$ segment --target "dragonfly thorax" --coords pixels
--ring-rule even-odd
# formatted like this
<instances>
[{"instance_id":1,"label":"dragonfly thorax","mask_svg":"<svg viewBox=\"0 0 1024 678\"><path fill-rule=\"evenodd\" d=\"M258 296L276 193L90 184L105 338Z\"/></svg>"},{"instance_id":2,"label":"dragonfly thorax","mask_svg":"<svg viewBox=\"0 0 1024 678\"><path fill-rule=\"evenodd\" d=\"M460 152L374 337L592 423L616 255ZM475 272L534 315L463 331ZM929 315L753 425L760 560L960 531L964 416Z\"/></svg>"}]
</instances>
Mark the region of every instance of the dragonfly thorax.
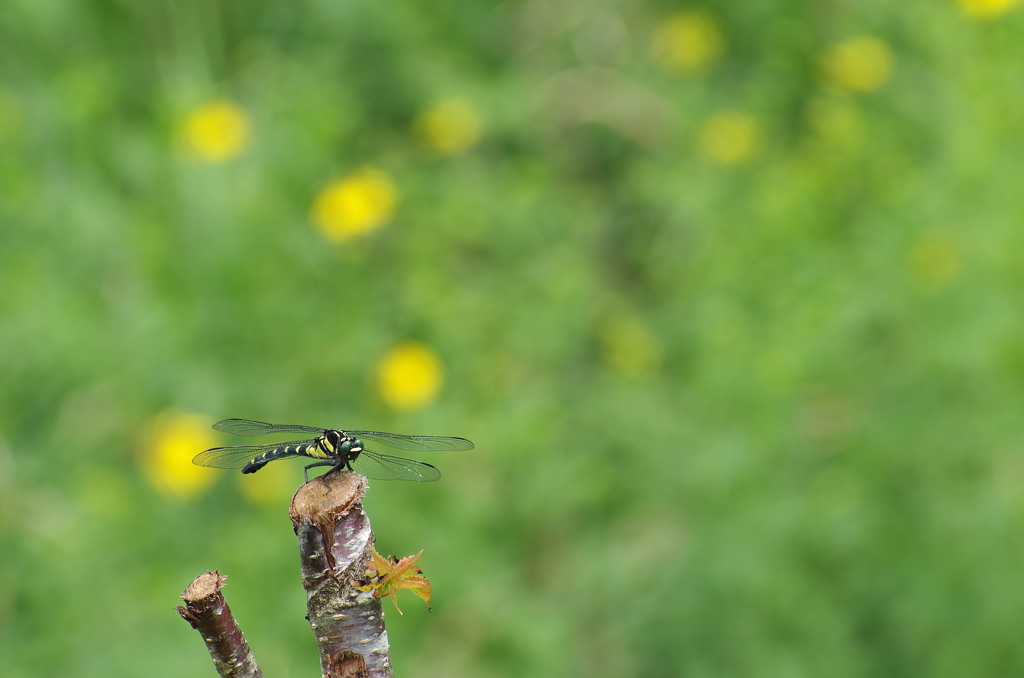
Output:
<instances>
[{"instance_id":1,"label":"dragonfly thorax","mask_svg":"<svg viewBox=\"0 0 1024 678\"><path fill-rule=\"evenodd\" d=\"M319 439L320 445L328 456L335 457L344 460L354 459L363 449L361 441L351 436L340 430L327 430Z\"/></svg>"}]
</instances>

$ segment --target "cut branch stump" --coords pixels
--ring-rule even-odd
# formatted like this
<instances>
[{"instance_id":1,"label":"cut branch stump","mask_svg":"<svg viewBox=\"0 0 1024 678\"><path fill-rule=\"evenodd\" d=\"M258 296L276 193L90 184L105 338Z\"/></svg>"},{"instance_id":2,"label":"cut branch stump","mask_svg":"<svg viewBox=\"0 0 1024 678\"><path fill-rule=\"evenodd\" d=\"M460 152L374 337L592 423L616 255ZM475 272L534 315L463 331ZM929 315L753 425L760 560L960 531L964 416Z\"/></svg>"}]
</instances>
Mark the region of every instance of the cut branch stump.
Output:
<instances>
[{"instance_id":1,"label":"cut branch stump","mask_svg":"<svg viewBox=\"0 0 1024 678\"><path fill-rule=\"evenodd\" d=\"M299 544L302 583L307 593L307 616L320 652L322 675L326 678L392 678L388 641L381 602L372 590L360 591L372 559L374 537L361 501L367 489L366 478L353 473L333 472L301 485L291 500L289 513ZM177 607L180 615L202 634L219 674L226 678L263 678L260 669L220 591L226 578L215 571L198 576L181 596L187 605Z\"/></svg>"},{"instance_id":2,"label":"cut branch stump","mask_svg":"<svg viewBox=\"0 0 1024 678\"><path fill-rule=\"evenodd\" d=\"M374 540L369 520L360 503L367 489L365 477L351 473L331 473L301 486L291 500L290 515L298 540L301 560L302 583L307 592L308 618L320 650L322 671L325 678L365 677L370 678L392 678L388 641L381 602L371 591L360 591L355 587L365 578Z\"/></svg>"},{"instance_id":3,"label":"cut branch stump","mask_svg":"<svg viewBox=\"0 0 1024 678\"><path fill-rule=\"evenodd\" d=\"M186 606L178 606L176 611L200 633L206 644L218 674L224 678L263 678L258 664L225 600L221 590L227 578L216 571L208 571L195 578L181 595Z\"/></svg>"}]
</instances>

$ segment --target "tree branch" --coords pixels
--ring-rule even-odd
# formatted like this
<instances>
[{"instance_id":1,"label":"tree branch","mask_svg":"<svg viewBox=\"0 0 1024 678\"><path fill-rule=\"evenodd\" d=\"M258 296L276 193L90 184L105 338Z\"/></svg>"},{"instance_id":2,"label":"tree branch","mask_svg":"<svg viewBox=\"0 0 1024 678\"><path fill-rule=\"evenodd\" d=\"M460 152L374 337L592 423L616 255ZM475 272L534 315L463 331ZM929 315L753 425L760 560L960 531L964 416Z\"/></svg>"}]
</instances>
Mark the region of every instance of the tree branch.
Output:
<instances>
[{"instance_id":1,"label":"tree branch","mask_svg":"<svg viewBox=\"0 0 1024 678\"><path fill-rule=\"evenodd\" d=\"M361 500L367 490L366 479L353 473L333 472L301 486L291 500L290 515L298 540L301 559L302 583L307 592L308 618L320 649L322 671L324 678L392 678L389 647L381 602L371 591L362 592L355 589L358 581L365 579L374 539L368 518L362 508Z\"/></svg>"},{"instance_id":2,"label":"tree branch","mask_svg":"<svg viewBox=\"0 0 1024 678\"><path fill-rule=\"evenodd\" d=\"M216 571L208 571L194 579L180 596L186 605L176 607L179 614L195 628L203 637L219 675L225 678L263 678L257 662L221 592L226 576L222 576Z\"/></svg>"}]
</instances>

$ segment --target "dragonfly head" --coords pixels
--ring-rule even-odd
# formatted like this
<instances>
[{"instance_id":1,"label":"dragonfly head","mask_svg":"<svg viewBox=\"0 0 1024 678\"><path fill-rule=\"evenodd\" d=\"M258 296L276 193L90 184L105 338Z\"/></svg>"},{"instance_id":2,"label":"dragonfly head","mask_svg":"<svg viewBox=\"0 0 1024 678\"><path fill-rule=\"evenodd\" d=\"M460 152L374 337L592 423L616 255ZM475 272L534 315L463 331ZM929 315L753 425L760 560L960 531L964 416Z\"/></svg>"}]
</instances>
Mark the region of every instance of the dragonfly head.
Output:
<instances>
[{"instance_id":1,"label":"dragonfly head","mask_svg":"<svg viewBox=\"0 0 1024 678\"><path fill-rule=\"evenodd\" d=\"M324 434L324 438L327 445L335 454L342 455L346 455L353 452L359 453L363 450L361 442L357 439L349 436L338 430L329 430Z\"/></svg>"}]
</instances>

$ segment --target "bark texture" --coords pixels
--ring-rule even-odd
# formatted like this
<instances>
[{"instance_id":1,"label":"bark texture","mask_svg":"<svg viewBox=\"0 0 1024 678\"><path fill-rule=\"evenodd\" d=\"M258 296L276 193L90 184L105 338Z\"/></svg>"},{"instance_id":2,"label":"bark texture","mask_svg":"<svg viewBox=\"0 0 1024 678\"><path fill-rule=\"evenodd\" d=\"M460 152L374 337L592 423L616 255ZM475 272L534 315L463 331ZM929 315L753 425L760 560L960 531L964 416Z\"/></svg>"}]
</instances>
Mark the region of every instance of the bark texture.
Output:
<instances>
[{"instance_id":1,"label":"bark texture","mask_svg":"<svg viewBox=\"0 0 1024 678\"><path fill-rule=\"evenodd\" d=\"M353 473L333 472L300 486L292 500L289 511L300 549L302 583L307 592L308 618L320 651L323 676L327 678L392 678L389 647L381 602L370 592L357 591L356 584L365 577L374 539L369 520L360 503L367 489L366 479Z\"/></svg>"},{"instance_id":2,"label":"bark texture","mask_svg":"<svg viewBox=\"0 0 1024 678\"><path fill-rule=\"evenodd\" d=\"M218 674L225 678L262 678L262 674L254 656L246 641L221 592L226 578L215 571L207 572L195 578L181 595L185 605L176 607L179 614L202 634Z\"/></svg>"}]
</instances>

